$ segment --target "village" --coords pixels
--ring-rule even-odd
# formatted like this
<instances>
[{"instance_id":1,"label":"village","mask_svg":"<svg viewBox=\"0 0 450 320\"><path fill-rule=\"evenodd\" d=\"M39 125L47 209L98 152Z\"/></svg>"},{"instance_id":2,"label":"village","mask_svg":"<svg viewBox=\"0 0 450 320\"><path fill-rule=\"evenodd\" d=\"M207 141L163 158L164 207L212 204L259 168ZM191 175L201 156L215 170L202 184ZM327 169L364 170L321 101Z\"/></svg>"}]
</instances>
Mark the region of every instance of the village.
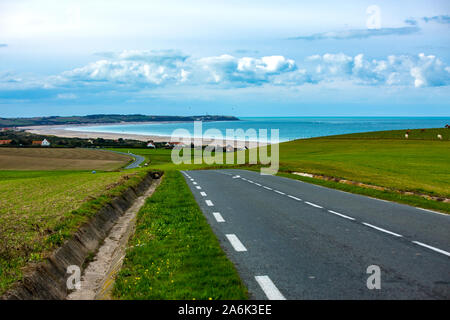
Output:
<instances>
[{"instance_id":1,"label":"village","mask_svg":"<svg viewBox=\"0 0 450 320\"><path fill-rule=\"evenodd\" d=\"M0 147L38 148L42 147L46 148L50 147L55 148L104 148L109 147L120 148L163 149L184 148L189 147L189 145L182 142L165 141L159 142L153 140L143 141L123 138L111 139L96 138L94 139L72 138L53 136L48 136L33 134L25 131L19 128L0 128ZM222 149L222 152L231 152L247 150L248 146L236 147L230 144L222 146L218 145L214 147L215 151ZM192 142L190 145L191 148L200 148ZM202 149L206 148L207 144L202 144Z\"/></svg>"}]
</instances>

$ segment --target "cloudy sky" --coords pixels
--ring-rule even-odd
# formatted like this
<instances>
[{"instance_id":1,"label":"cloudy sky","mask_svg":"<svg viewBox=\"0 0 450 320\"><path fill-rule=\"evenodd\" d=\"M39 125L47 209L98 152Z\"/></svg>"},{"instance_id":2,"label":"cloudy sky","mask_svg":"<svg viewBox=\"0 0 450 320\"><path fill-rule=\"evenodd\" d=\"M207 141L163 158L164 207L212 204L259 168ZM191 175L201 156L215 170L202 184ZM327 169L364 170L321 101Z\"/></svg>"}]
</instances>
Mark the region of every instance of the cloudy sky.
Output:
<instances>
[{"instance_id":1,"label":"cloudy sky","mask_svg":"<svg viewBox=\"0 0 450 320\"><path fill-rule=\"evenodd\" d=\"M450 116L450 2L446 0L347 1L253 0L150 0L102 0L80 1L16 0L0 2L0 117L105 113L133 113L179 115L204 114L222 114L244 116Z\"/></svg>"}]
</instances>

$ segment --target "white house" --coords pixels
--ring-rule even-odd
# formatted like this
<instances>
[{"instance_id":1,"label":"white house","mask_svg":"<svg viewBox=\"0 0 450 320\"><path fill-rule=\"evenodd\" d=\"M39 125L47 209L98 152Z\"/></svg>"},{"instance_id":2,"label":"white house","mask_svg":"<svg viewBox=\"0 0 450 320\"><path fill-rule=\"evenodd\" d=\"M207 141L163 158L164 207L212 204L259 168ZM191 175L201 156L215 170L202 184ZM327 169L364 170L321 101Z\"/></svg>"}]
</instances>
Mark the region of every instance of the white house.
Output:
<instances>
[{"instance_id":1,"label":"white house","mask_svg":"<svg viewBox=\"0 0 450 320\"><path fill-rule=\"evenodd\" d=\"M155 146L152 142L148 142L147 145L148 148L155 148Z\"/></svg>"},{"instance_id":2,"label":"white house","mask_svg":"<svg viewBox=\"0 0 450 320\"><path fill-rule=\"evenodd\" d=\"M41 146L47 147L45 146L50 146L50 142L46 139L45 139L41 142Z\"/></svg>"}]
</instances>

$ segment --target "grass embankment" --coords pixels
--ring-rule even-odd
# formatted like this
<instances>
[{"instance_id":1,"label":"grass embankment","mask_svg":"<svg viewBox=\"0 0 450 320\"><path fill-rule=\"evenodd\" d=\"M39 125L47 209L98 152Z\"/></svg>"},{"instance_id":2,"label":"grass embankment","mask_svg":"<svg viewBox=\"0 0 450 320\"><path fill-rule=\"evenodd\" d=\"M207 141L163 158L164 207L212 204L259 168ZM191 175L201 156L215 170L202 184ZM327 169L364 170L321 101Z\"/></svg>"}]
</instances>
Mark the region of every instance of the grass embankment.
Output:
<instances>
[{"instance_id":1,"label":"grass embankment","mask_svg":"<svg viewBox=\"0 0 450 320\"><path fill-rule=\"evenodd\" d=\"M247 299L246 289L232 264L221 249L218 241L207 222L179 171L170 170L165 173L162 183L148 200L138 214L136 233L129 243L130 247L127 252L122 269L117 278L114 291L115 298L123 299Z\"/></svg>"},{"instance_id":2,"label":"grass embankment","mask_svg":"<svg viewBox=\"0 0 450 320\"><path fill-rule=\"evenodd\" d=\"M6 291L14 282L22 278L25 267L31 263L41 261L50 252L75 233L77 229L102 207L114 197L122 193L127 187L138 184L146 171L142 170L122 172L99 172L95 174L81 171L0 171L0 295Z\"/></svg>"},{"instance_id":3,"label":"grass embankment","mask_svg":"<svg viewBox=\"0 0 450 320\"><path fill-rule=\"evenodd\" d=\"M0 170L100 170L107 171L117 169L127 164L132 159L129 156L100 150L75 148L8 148L2 147L0 150Z\"/></svg>"}]
</instances>

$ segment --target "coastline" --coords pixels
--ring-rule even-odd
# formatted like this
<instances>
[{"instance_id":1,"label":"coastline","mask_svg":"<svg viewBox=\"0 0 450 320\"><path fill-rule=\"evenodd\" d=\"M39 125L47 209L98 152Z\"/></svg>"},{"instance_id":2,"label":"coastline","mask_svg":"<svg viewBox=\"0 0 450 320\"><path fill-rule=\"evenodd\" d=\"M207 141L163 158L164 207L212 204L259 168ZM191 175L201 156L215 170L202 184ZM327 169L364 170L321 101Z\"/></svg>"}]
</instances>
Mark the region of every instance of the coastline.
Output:
<instances>
[{"instance_id":1,"label":"coastline","mask_svg":"<svg viewBox=\"0 0 450 320\"><path fill-rule=\"evenodd\" d=\"M72 128L83 127L87 127L103 125L119 125L142 124L180 123L184 123L184 121L162 121L160 122L135 122L117 123L109 124L105 123L97 124L85 124L63 125L50 125L28 126L20 127L25 131L33 134L55 136L69 138L96 139L99 138L115 140L120 138L125 139L129 139L147 142L147 141L152 140L155 142L163 142L178 141L182 141L188 137L178 137L172 140L170 136L149 135L145 135L125 133L93 132L95 131L81 131L75 130ZM269 143L265 143L252 141L244 141L235 139L233 140L223 140L222 142L217 144L224 147L228 145L236 145L249 147L264 146ZM193 138L191 141L197 144L207 145L213 141L212 139L205 139Z\"/></svg>"}]
</instances>

